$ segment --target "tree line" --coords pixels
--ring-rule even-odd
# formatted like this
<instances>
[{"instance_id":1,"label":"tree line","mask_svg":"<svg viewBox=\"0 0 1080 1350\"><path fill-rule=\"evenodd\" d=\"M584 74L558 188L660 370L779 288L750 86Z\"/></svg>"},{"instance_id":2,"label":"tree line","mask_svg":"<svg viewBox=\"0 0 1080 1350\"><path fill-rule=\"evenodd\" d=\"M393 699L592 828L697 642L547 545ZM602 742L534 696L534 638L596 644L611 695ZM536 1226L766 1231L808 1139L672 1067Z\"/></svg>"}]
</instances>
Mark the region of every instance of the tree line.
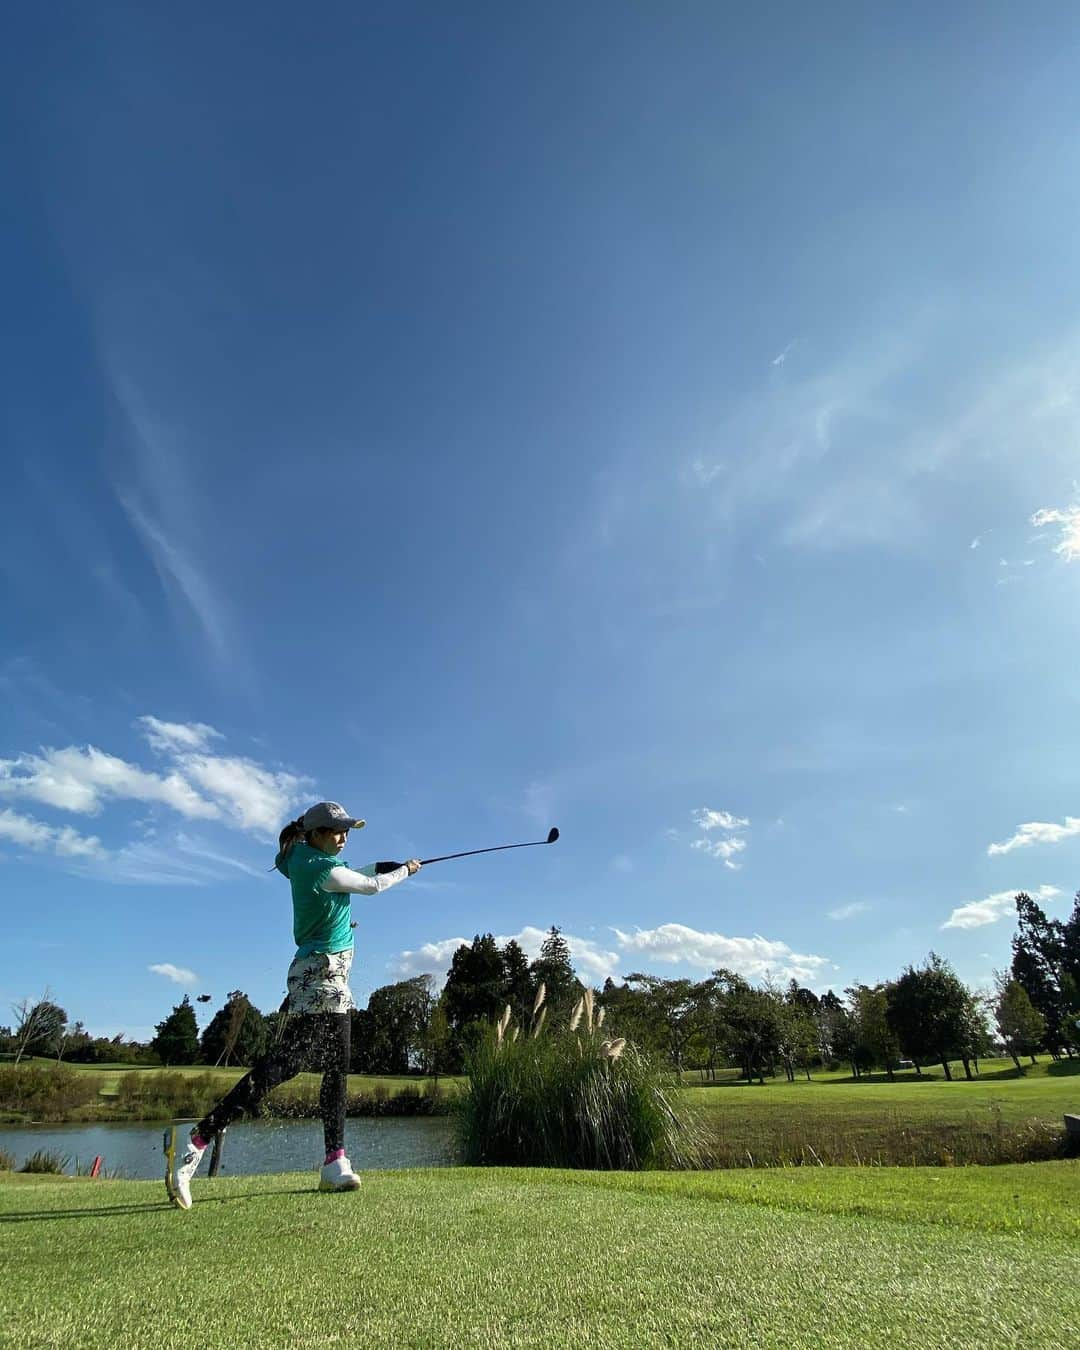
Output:
<instances>
[{"instance_id":1,"label":"tree line","mask_svg":"<svg viewBox=\"0 0 1080 1350\"><path fill-rule=\"evenodd\" d=\"M1068 920L1051 920L1028 894L1019 893L1010 970L996 973L993 993L969 990L946 960L932 951L920 966L909 965L896 979L819 994L793 980L784 987L768 979L755 986L735 971L720 968L698 981L633 972L618 982L607 978L598 995L613 1033L633 1040L679 1072L692 1068L709 1077L732 1067L746 1080L784 1073L790 1080L816 1067L848 1065L854 1077L940 1063L947 1078L957 1060L971 1078L982 1056L1005 1049L1019 1069L1038 1053L1071 1056L1080 1050L1080 892ZM583 991L566 941L553 926L533 962L513 939L500 946L490 933L456 949L441 993L433 976L420 975L375 989L364 1008L352 1011L352 1072L374 1074L459 1073L470 1047L508 1004L514 1021L524 1026L542 982L551 1018L564 1017ZM234 990L200 1035L194 1010L187 996L162 1020L148 1044L90 1038L78 1022L69 1028L65 1011L48 998L18 1006L15 1028L0 1028L0 1051L78 1060L223 1065L252 1063L282 1032L286 1013L261 1014L242 991Z\"/></svg>"}]
</instances>

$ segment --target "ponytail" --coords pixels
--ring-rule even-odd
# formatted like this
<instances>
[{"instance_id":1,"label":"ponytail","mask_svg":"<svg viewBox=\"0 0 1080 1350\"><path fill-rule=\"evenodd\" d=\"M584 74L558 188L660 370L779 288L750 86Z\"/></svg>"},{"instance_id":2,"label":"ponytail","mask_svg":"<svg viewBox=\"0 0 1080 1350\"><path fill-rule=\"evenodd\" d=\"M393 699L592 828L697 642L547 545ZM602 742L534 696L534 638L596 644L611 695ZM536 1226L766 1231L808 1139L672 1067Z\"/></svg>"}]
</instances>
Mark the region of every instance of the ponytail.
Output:
<instances>
[{"instance_id":1,"label":"ponytail","mask_svg":"<svg viewBox=\"0 0 1080 1350\"><path fill-rule=\"evenodd\" d=\"M303 824L303 815L288 823L279 834L279 857L285 857L297 843L304 839L306 834Z\"/></svg>"}]
</instances>

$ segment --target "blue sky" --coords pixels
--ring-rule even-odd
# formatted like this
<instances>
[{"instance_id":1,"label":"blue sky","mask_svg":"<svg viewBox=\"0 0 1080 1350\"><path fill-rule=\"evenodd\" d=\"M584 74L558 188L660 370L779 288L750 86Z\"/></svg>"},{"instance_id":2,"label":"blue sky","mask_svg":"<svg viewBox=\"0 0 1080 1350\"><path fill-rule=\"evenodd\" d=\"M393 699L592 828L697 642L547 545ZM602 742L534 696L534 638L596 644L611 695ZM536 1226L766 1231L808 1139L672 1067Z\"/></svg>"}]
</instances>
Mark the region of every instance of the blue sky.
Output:
<instances>
[{"instance_id":1,"label":"blue sky","mask_svg":"<svg viewBox=\"0 0 1080 1350\"><path fill-rule=\"evenodd\" d=\"M122 3L20 12L0 57L12 201L3 253L4 638L0 661L0 1010L45 988L93 1031L146 1036L185 990L278 1004L291 951L288 888L269 868L277 829L298 808L329 796L370 821L346 851L353 864L563 834L558 846L433 867L381 901L358 901L357 994L417 970L445 971L455 942L488 930L534 947L551 923L569 935L581 975L703 975L718 965L827 988L891 977L935 948L975 983L1008 962L1012 892L1026 888L1062 915L1080 883L1080 825L1072 735L1080 692L1080 230L1080 27L1068 7L884 5L446 6L194 6L166 15Z\"/></svg>"}]
</instances>

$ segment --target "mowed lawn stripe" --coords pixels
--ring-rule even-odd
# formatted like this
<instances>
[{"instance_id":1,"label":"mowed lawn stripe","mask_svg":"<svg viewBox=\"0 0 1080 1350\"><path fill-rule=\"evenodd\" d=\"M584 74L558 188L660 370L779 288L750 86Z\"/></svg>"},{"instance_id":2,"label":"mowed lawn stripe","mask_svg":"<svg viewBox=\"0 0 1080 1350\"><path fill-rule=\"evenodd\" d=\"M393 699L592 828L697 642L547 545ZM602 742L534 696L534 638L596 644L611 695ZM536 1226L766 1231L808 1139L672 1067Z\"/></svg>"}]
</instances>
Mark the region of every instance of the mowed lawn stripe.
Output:
<instances>
[{"instance_id":1,"label":"mowed lawn stripe","mask_svg":"<svg viewBox=\"0 0 1080 1350\"><path fill-rule=\"evenodd\" d=\"M1056 1164L1053 1181L1034 1180L1039 1168L969 1169L952 1175L1014 1173L990 1190L982 1220L970 1201L956 1204L957 1223L936 1216L931 1171L916 1181L906 1215L893 1213L895 1175L868 1168L859 1174L817 1169L793 1184L782 1174L630 1175L468 1170L366 1174L360 1193L320 1197L307 1173L198 1182L190 1215L166 1209L156 1184L42 1179L0 1180L0 1255L5 1269L0 1344L116 1346L519 1345L620 1346L643 1345L892 1346L909 1337L924 1347L1057 1346L1080 1341L1075 1292L1080 1275L1080 1249L1061 1229L1045 1197L1055 1186L1075 1197L1076 1164ZM1023 1232L994 1231L1004 1209L1027 1203L1044 1221ZM855 1183L877 1213L822 1212L855 1201ZM739 1188L762 1180L771 1199Z\"/></svg>"}]
</instances>

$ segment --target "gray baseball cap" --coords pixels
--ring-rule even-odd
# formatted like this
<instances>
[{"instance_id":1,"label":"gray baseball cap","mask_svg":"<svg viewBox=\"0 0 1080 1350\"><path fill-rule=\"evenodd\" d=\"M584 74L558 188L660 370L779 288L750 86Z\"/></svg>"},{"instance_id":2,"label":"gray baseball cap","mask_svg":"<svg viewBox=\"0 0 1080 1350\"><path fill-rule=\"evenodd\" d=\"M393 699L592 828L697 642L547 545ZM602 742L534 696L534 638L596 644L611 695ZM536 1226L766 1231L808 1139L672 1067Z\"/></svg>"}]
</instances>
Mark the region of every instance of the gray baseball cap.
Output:
<instances>
[{"instance_id":1,"label":"gray baseball cap","mask_svg":"<svg viewBox=\"0 0 1080 1350\"><path fill-rule=\"evenodd\" d=\"M363 819L352 818L341 804L333 802L320 802L307 810L302 817L302 824L305 831L328 829L338 831L362 828L366 823Z\"/></svg>"}]
</instances>

